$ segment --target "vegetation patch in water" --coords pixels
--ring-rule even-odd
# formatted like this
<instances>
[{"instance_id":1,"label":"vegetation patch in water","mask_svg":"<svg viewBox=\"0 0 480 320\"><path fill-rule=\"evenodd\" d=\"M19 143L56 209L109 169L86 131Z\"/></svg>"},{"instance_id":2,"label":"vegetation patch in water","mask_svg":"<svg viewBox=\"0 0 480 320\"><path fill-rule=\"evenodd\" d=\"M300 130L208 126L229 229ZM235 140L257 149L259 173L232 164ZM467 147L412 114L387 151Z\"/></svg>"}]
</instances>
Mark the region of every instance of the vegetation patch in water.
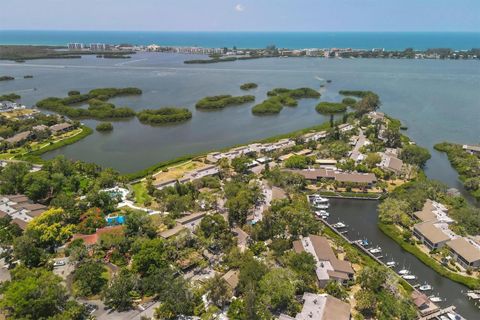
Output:
<instances>
[{"instance_id":1,"label":"vegetation patch in water","mask_svg":"<svg viewBox=\"0 0 480 320\"><path fill-rule=\"evenodd\" d=\"M173 123L186 121L192 118L192 114L189 110L185 108L167 107L156 109L148 109L140 111L137 115L139 121L145 124L156 125L164 124L169 123Z\"/></svg>"}]
</instances>

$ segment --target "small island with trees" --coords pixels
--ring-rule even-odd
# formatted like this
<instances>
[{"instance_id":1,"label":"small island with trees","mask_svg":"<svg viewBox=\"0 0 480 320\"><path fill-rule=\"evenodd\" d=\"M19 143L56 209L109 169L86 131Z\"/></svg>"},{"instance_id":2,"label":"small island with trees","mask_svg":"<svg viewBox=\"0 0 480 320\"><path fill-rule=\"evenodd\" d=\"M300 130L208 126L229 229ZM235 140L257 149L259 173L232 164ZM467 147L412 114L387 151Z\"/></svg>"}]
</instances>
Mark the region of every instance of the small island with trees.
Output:
<instances>
[{"instance_id":1,"label":"small island with trees","mask_svg":"<svg viewBox=\"0 0 480 320\"><path fill-rule=\"evenodd\" d=\"M10 76L0 76L0 81L10 81L15 79L14 77Z\"/></svg>"},{"instance_id":2,"label":"small island with trees","mask_svg":"<svg viewBox=\"0 0 480 320\"><path fill-rule=\"evenodd\" d=\"M143 110L137 113L137 117L141 123L145 124L154 125L158 125L170 123L174 123L183 122L188 120L192 118L192 112L185 108L167 107L156 109L149 109Z\"/></svg>"},{"instance_id":3,"label":"small island with trees","mask_svg":"<svg viewBox=\"0 0 480 320\"><path fill-rule=\"evenodd\" d=\"M113 126L111 122L101 122L96 126L96 130L99 132L109 132L113 130Z\"/></svg>"},{"instance_id":4,"label":"small island with trees","mask_svg":"<svg viewBox=\"0 0 480 320\"><path fill-rule=\"evenodd\" d=\"M308 88L289 89L285 88L277 88L267 92L268 99L264 100L262 103L255 105L252 109L252 113L256 115L271 115L280 113L283 108L283 106L294 107L298 105L298 100L304 98L310 98L317 99L322 95L314 89Z\"/></svg>"},{"instance_id":5,"label":"small island with trees","mask_svg":"<svg viewBox=\"0 0 480 320\"><path fill-rule=\"evenodd\" d=\"M130 87L128 88L104 88L94 89L86 94L80 94L79 91L73 90L68 93L68 97L64 98L50 97L42 100L36 103L38 108L56 112L74 119L96 119L100 120L111 119L127 119L135 116L135 112L131 109L126 107L117 107L113 104L106 101L112 98L120 96L137 95L143 94L141 89ZM77 104L88 103L89 107L85 109L71 106Z\"/></svg>"},{"instance_id":6,"label":"small island with trees","mask_svg":"<svg viewBox=\"0 0 480 320\"><path fill-rule=\"evenodd\" d=\"M250 82L249 83L245 83L240 86L240 89L243 90L247 91L248 90L254 89L258 87L258 84Z\"/></svg>"},{"instance_id":7,"label":"small island with trees","mask_svg":"<svg viewBox=\"0 0 480 320\"><path fill-rule=\"evenodd\" d=\"M219 95L217 96L212 96L206 97L200 100L196 104L196 108L199 109L209 110L222 109L228 106L239 105L249 103L255 101L255 96L251 95L238 96L224 95Z\"/></svg>"},{"instance_id":8,"label":"small island with trees","mask_svg":"<svg viewBox=\"0 0 480 320\"><path fill-rule=\"evenodd\" d=\"M325 114L343 113L347 110L347 106L343 103L331 102L321 102L316 106L316 110L318 113Z\"/></svg>"}]
</instances>

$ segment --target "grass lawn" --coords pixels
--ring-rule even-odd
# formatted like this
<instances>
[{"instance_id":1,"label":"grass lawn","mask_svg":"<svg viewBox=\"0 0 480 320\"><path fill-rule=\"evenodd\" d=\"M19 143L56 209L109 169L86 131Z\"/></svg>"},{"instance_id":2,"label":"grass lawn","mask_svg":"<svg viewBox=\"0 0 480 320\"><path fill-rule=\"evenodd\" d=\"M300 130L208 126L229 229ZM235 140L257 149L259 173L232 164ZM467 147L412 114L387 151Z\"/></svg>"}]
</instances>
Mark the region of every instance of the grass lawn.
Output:
<instances>
[{"instance_id":1,"label":"grass lawn","mask_svg":"<svg viewBox=\"0 0 480 320\"><path fill-rule=\"evenodd\" d=\"M131 186L134 193L135 199L135 203L142 206L147 201L152 201L152 196L148 195L146 187L144 182L141 182L134 184Z\"/></svg>"},{"instance_id":2,"label":"grass lawn","mask_svg":"<svg viewBox=\"0 0 480 320\"><path fill-rule=\"evenodd\" d=\"M203 162L195 161L189 161L170 167L168 167L168 171L165 172L161 171L155 174L154 178L156 182L178 179L182 177L186 172L201 168L207 166Z\"/></svg>"}]
</instances>

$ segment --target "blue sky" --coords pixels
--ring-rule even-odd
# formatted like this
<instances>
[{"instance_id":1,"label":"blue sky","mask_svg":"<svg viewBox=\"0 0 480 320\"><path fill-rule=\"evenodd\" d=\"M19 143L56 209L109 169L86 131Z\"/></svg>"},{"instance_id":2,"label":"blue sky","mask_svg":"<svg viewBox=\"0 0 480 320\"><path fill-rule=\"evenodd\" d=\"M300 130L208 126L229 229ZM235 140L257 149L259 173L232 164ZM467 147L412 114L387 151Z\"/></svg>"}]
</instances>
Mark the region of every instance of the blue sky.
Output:
<instances>
[{"instance_id":1,"label":"blue sky","mask_svg":"<svg viewBox=\"0 0 480 320\"><path fill-rule=\"evenodd\" d=\"M170 31L361 31L480 31L480 0L0 0L0 29L77 30L147 30Z\"/></svg>"}]
</instances>

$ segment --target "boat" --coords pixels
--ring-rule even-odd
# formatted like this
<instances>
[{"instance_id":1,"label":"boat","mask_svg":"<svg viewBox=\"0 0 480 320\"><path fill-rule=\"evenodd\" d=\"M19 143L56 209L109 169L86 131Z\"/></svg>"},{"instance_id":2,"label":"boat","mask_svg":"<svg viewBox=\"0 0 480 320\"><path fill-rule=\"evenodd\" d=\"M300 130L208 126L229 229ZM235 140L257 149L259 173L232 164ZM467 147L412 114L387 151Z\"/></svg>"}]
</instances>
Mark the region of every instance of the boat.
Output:
<instances>
[{"instance_id":1,"label":"boat","mask_svg":"<svg viewBox=\"0 0 480 320\"><path fill-rule=\"evenodd\" d=\"M329 212L328 212L324 210L319 210L321 211L315 211L315 214L320 217L322 218L326 218L329 217Z\"/></svg>"},{"instance_id":2,"label":"boat","mask_svg":"<svg viewBox=\"0 0 480 320\"><path fill-rule=\"evenodd\" d=\"M317 209L319 209L324 210L329 208L329 204L316 204L316 202L313 206Z\"/></svg>"},{"instance_id":3,"label":"boat","mask_svg":"<svg viewBox=\"0 0 480 320\"><path fill-rule=\"evenodd\" d=\"M414 275L410 274L406 274L402 276L403 279L408 280L415 280L417 277Z\"/></svg>"},{"instance_id":4,"label":"boat","mask_svg":"<svg viewBox=\"0 0 480 320\"><path fill-rule=\"evenodd\" d=\"M391 260L391 261L386 262L386 266L391 268L395 267L397 263L395 261Z\"/></svg>"},{"instance_id":5,"label":"boat","mask_svg":"<svg viewBox=\"0 0 480 320\"><path fill-rule=\"evenodd\" d=\"M435 296L433 296L433 295L429 297L430 300L435 303L443 302L444 301L441 297Z\"/></svg>"},{"instance_id":6,"label":"boat","mask_svg":"<svg viewBox=\"0 0 480 320\"><path fill-rule=\"evenodd\" d=\"M420 291L429 291L433 289L431 285L427 284L423 284L425 285L421 285L419 288Z\"/></svg>"},{"instance_id":7,"label":"boat","mask_svg":"<svg viewBox=\"0 0 480 320\"><path fill-rule=\"evenodd\" d=\"M397 272L399 273L397 274L402 275L406 275L410 274L410 271L407 269L403 269Z\"/></svg>"},{"instance_id":8,"label":"boat","mask_svg":"<svg viewBox=\"0 0 480 320\"><path fill-rule=\"evenodd\" d=\"M381 253L382 251L381 247L377 246L378 247L369 249L369 252L373 254Z\"/></svg>"},{"instance_id":9,"label":"boat","mask_svg":"<svg viewBox=\"0 0 480 320\"><path fill-rule=\"evenodd\" d=\"M344 228L347 226L342 222L337 222L339 223L336 223L332 226L336 229L339 229Z\"/></svg>"}]
</instances>

